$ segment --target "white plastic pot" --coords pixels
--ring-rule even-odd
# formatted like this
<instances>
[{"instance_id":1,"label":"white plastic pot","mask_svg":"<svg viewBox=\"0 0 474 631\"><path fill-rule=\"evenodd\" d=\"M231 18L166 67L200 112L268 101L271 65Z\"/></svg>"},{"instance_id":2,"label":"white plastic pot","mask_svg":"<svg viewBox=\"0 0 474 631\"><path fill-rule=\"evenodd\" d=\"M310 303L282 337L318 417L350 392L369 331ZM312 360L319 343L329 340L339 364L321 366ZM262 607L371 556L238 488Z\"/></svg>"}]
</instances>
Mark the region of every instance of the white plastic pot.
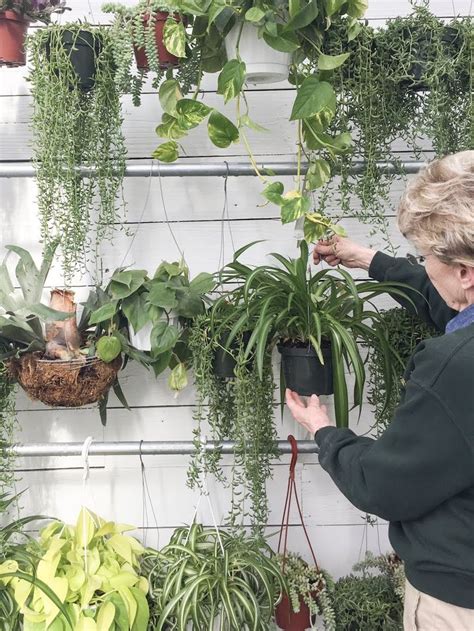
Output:
<instances>
[{"instance_id":1,"label":"white plastic pot","mask_svg":"<svg viewBox=\"0 0 474 631\"><path fill-rule=\"evenodd\" d=\"M136 333L134 331L132 326L129 327L129 333L130 341L131 345L139 350L144 351L151 351L151 334L153 326L152 322L148 322L145 326ZM178 317L171 313L169 320L169 324L178 325ZM161 319L167 320L166 315L163 314Z\"/></svg>"},{"instance_id":2,"label":"white plastic pot","mask_svg":"<svg viewBox=\"0 0 474 631\"><path fill-rule=\"evenodd\" d=\"M270 47L263 38L258 38L258 28L248 22L244 22L239 44L239 53L242 60L246 65L247 78L246 79L248 83L257 84L275 83L288 79L289 71L289 67L291 63L291 53L286 53L280 52ZM225 40L226 51L228 59L236 58L236 48L239 35L242 25L239 23L230 31Z\"/></svg>"}]
</instances>

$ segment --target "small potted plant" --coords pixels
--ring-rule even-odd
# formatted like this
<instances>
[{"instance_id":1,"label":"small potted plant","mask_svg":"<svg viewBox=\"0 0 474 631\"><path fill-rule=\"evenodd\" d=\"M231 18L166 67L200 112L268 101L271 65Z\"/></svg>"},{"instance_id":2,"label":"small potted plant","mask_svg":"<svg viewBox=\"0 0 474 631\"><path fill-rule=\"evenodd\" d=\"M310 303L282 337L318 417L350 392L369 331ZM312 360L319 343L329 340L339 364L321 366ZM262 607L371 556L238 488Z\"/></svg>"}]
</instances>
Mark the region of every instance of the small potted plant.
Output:
<instances>
[{"instance_id":1,"label":"small potted plant","mask_svg":"<svg viewBox=\"0 0 474 631\"><path fill-rule=\"evenodd\" d=\"M150 71L154 74L153 86L158 88L164 77L164 72L177 67L183 62L185 67L192 53L188 43L188 35L186 31L186 17L179 12L180 3L166 0L140 0L135 6L131 7L118 3L105 3L101 10L114 15L114 21L111 27L115 53L115 62L117 66L117 81L122 91L132 91L135 104L139 104L141 87L146 73ZM138 75L134 75L132 70L133 56L135 59ZM195 68L192 72L197 73Z\"/></svg>"},{"instance_id":2,"label":"small potted plant","mask_svg":"<svg viewBox=\"0 0 474 631\"><path fill-rule=\"evenodd\" d=\"M20 256L16 269L17 281L21 288L21 295L15 290L5 261L1 266L0 339L0 360L6 362L11 375L32 398L53 406L76 407L106 400L109 388L113 386L122 398L121 391L117 381L117 374L122 365L122 355L146 362L149 358L132 347L129 343L126 334L116 325L94 327L89 318L91 305L95 303L96 292L89 297L79 323L76 316L76 305L73 292L66 289L52 289L49 307L42 302L43 289L53 258L55 247L49 248L46 252L41 267L37 268L30 254L22 248L8 245L7 250Z\"/></svg>"},{"instance_id":3,"label":"small potted plant","mask_svg":"<svg viewBox=\"0 0 474 631\"><path fill-rule=\"evenodd\" d=\"M297 554L290 553L278 556L282 573L285 577L287 589L276 609L275 618L277 625L284 631L304 631L313 625L316 616L321 616L324 621L324 628L328 631L336 631L335 616L332 601L332 596L334 589L334 582L328 574L315 565L310 565Z\"/></svg>"},{"instance_id":4,"label":"small potted plant","mask_svg":"<svg viewBox=\"0 0 474 631\"><path fill-rule=\"evenodd\" d=\"M269 628L275 606L285 585L279 567L268 546L258 543L242 534L234 535L222 529L204 527L195 523L189 528L178 528L173 534L169 544L160 551L151 553L142 561L142 571L148 578L150 585L150 627L157 631L173 628L184 630L188 628L199 629L252 629L263 631Z\"/></svg>"},{"instance_id":5,"label":"small potted plant","mask_svg":"<svg viewBox=\"0 0 474 631\"><path fill-rule=\"evenodd\" d=\"M128 329L131 346L141 352L140 357L147 357L147 361L157 376L168 367L172 370L168 383L172 389L178 391L187 385L187 368L190 362L190 355L187 347L188 321L205 312L206 294L212 290L215 284L212 274L200 273L193 279L189 279L189 270L183 261L170 263L164 261L159 266L151 278L145 270L118 269L113 275L104 292L96 295L96 303L89 316L89 323L109 327L113 325L114 329L124 326Z\"/></svg>"},{"instance_id":6,"label":"small potted plant","mask_svg":"<svg viewBox=\"0 0 474 631\"><path fill-rule=\"evenodd\" d=\"M279 254L271 255L281 266L266 265L255 268L243 265L237 260L227 266L221 276L223 283L240 283L243 297L233 316L235 322L226 342L230 345L237 334L248 328L253 330L245 351L245 358L255 352L255 361L260 372L269 348L276 344L282 356L284 385L304 395L327 393L334 390L337 426L347 427L349 412L347 385L345 375L346 365L354 374L354 406L362 406L365 368L357 342L377 343L384 351L387 388L390 389L392 351L383 331L370 327L381 318L377 310L369 307L370 301L376 296L386 292L402 293L401 285L385 283L357 282L345 271L324 269L313 274L308 268L308 245L302 240L300 247L300 258L288 259ZM330 346L330 354L325 351L326 344ZM286 359L289 354L292 361L288 364ZM332 384L329 380L331 364Z\"/></svg>"},{"instance_id":7,"label":"small potted plant","mask_svg":"<svg viewBox=\"0 0 474 631\"><path fill-rule=\"evenodd\" d=\"M47 24L50 20L52 14L65 12L65 0L0 0L0 66L12 67L25 65L26 59L25 46L26 34L30 22L39 21Z\"/></svg>"},{"instance_id":8,"label":"small potted plant","mask_svg":"<svg viewBox=\"0 0 474 631\"><path fill-rule=\"evenodd\" d=\"M139 631L146 631L149 618L149 609L147 600L148 582L140 573L140 561L145 550L137 540L125 533L133 528L102 519L83 507L74 526L56 521L41 529L38 540L30 543L31 565L23 570L22 576L11 579L12 594L18 606L25 629L33 626L40 631L47 631L53 622L57 628L83 629L100 628L108 629L115 621L120 629L135 629ZM60 607L51 606L49 595L36 587L36 582L46 583Z\"/></svg>"},{"instance_id":9,"label":"small potted plant","mask_svg":"<svg viewBox=\"0 0 474 631\"><path fill-rule=\"evenodd\" d=\"M399 558L393 554L381 555L377 557L368 552L366 558L354 566L354 573L340 579L335 583L334 594L334 608L338 627L347 631L358 631L362 629L391 629L398 630L403 628L403 596L405 579L403 565Z\"/></svg>"},{"instance_id":10,"label":"small potted plant","mask_svg":"<svg viewBox=\"0 0 474 631\"><path fill-rule=\"evenodd\" d=\"M115 80L116 70L113 59L111 38L107 28L81 24L55 24L39 30L30 39L31 69L29 76L33 98L33 154L37 165L38 201L42 240L46 245L59 238L65 281L70 284L75 273L95 264L94 256L102 239L110 236L122 218L123 201L119 193L125 170L126 150L122 127L122 113L120 99ZM81 168L88 168L90 173L80 173Z\"/></svg>"}]
</instances>

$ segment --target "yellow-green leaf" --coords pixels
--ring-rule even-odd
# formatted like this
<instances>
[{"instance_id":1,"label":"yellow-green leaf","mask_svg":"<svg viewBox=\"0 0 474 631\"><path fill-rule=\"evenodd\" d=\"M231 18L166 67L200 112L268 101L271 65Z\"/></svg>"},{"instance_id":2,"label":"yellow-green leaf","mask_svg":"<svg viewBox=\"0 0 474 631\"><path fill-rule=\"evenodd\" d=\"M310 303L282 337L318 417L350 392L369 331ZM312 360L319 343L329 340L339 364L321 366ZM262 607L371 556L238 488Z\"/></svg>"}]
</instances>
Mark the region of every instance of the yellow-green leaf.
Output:
<instances>
[{"instance_id":1,"label":"yellow-green leaf","mask_svg":"<svg viewBox=\"0 0 474 631\"><path fill-rule=\"evenodd\" d=\"M347 59L350 55L350 53L344 53L337 55L331 55L321 54L318 59L318 68L321 70L332 70L341 66Z\"/></svg>"},{"instance_id":2,"label":"yellow-green leaf","mask_svg":"<svg viewBox=\"0 0 474 631\"><path fill-rule=\"evenodd\" d=\"M88 546L95 534L96 530L95 524L92 515L89 510L83 507L80 512L76 524L75 540L78 546L84 547Z\"/></svg>"},{"instance_id":3,"label":"yellow-green leaf","mask_svg":"<svg viewBox=\"0 0 474 631\"><path fill-rule=\"evenodd\" d=\"M186 34L184 25L182 21L177 21L170 16L166 21L163 31L163 41L167 50L177 57L182 58L186 57Z\"/></svg>"},{"instance_id":4,"label":"yellow-green leaf","mask_svg":"<svg viewBox=\"0 0 474 631\"><path fill-rule=\"evenodd\" d=\"M115 615L115 607L112 602L109 601L104 603L100 606L99 611L97 617L97 631L109 631L111 626L114 621Z\"/></svg>"},{"instance_id":5,"label":"yellow-green leaf","mask_svg":"<svg viewBox=\"0 0 474 631\"><path fill-rule=\"evenodd\" d=\"M171 390L178 392L184 389L187 385L188 381L187 372L186 368L184 364L180 362L175 366L171 372L168 382L168 384Z\"/></svg>"}]
</instances>

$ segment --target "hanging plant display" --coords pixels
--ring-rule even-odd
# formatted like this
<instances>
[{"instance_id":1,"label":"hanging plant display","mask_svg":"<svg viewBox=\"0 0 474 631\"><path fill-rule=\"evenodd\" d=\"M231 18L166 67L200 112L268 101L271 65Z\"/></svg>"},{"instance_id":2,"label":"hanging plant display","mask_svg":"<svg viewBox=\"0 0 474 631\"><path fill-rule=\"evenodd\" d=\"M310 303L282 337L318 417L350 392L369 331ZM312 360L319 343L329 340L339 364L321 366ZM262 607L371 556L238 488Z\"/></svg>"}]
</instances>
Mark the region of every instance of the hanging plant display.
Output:
<instances>
[{"instance_id":1,"label":"hanging plant display","mask_svg":"<svg viewBox=\"0 0 474 631\"><path fill-rule=\"evenodd\" d=\"M105 13L114 13L114 21L111 27L111 35L114 42L114 61L117 69L116 80L120 92L132 93L134 104L139 106L141 91L148 75L152 75L152 86L157 89L168 80L177 77L180 92L185 95L192 86L197 84L199 73L199 55L195 53L186 30L187 17L180 12L181 2L169 2L165 0L141 0L133 7L117 3L105 3L102 8ZM136 67L137 73L134 68L134 59Z\"/></svg>"},{"instance_id":2,"label":"hanging plant display","mask_svg":"<svg viewBox=\"0 0 474 631\"><path fill-rule=\"evenodd\" d=\"M76 305L73 291L53 288L49 306L42 302L43 289L51 266L55 249L54 245L48 248L40 268L37 268L30 254L19 246L7 246L7 250L18 255L19 259L16 268L17 282L22 292L15 290L5 260L0 267L0 360L7 365L11 377L17 381L32 398L53 406L77 407L98 402L102 420L105 425L108 390L112 387L122 403L128 407L117 379L118 370L128 358L136 360L148 367L150 357L136 349L129 343L128 328L121 326L120 321L97 325L92 321L91 314L97 307L98 294L103 295L104 291L92 292L86 302L79 323L76 318Z\"/></svg>"},{"instance_id":3,"label":"hanging plant display","mask_svg":"<svg viewBox=\"0 0 474 631\"><path fill-rule=\"evenodd\" d=\"M225 475L221 467L219 452L208 452L203 447L204 424L209 424L210 431L205 433L210 440L232 440L236 443L233 457L232 472L229 482L232 490L231 506L227 520L228 524L237 529L242 528L245 518L249 518L255 535L262 535L268 516L267 481L272 477L272 462L278 455L274 444L277 436L273 417L274 407L273 399L275 387L272 376L270 355L265 358L262 374L259 376L256 362L245 357L244 339L238 337L232 349L223 349L221 336L214 334L220 323L215 312L196 318L190 333L188 343L192 356L192 364L197 395L194 411L195 428L194 433L196 452L188 473L188 483L192 488L199 487L203 472L207 472L226 484ZM228 364L225 372L215 370L223 367L215 360L223 350L228 350Z\"/></svg>"},{"instance_id":4,"label":"hanging plant display","mask_svg":"<svg viewBox=\"0 0 474 631\"><path fill-rule=\"evenodd\" d=\"M126 149L122 132L122 113L116 84L111 36L107 29L93 27L86 24L71 24L62 26L57 25L38 31L31 41L32 70L30 76L34 105L33 122L34 156L37 168L38 194L42 238L46 247L58 238L65 279L69 283L75 271L84 270L90 262L92 266L100 243L106 236L110 237L121 216L122 204L119 197L125 166ZM82 174L78 171L82 165L90 172Z\"/></svg>"},{"instance_id":5,"label":"hanging plant display","mask_svg":"<svg viewBox=\"0 0 474 631\"><path fill-rule=\"evenodd\" d=\"M65 0L46 0L39 2L32 0L0 0L0 66L14 67L26 65L26 36L28 27L31 22L40 21L46 24L50 21L52 13L63 13L66 9Z\"/></svg>"}]
</instances>

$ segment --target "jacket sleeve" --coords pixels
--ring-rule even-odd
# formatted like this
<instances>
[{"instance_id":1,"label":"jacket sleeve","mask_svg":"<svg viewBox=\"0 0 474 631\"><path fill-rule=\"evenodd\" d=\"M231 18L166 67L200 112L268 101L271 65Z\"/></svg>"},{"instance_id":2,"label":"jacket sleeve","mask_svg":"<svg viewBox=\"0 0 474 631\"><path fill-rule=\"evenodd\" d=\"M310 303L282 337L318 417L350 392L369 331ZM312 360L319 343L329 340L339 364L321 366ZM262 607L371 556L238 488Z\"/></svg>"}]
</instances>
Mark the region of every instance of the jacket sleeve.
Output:
<instances>
[{"instance_id":1,"label":"jacket sleeve","mask_svg":"<svg viewBox=\"0 0 474 631\"><path fill-rule=\"evenodd\" d=\"M405 283L417 291L413 292L407 292L416 307L416 311L408 301L401 299L397 296L393 296L396 301L409 311L416 314L426 322L433 325L444 333L446 325L458 312L450 308L441 297L429 279L423 266L410 263L408 259L391 257L381 252L376 252L369 269L369 274L373 279L381 281L393 281Z\"/></svg>"},{"instance_id":2,"label":"jacket sleeve","mask_svg":"<svg viewBox=\"0 0 474 631\"><path fill-rule=\"evenodd\" d=\"M351 430L331 427L317 431L315 439L320 448L319 455L320 464L329 474L342 493L360 510L377 515L389 521L403 521L416 519L430 512L445 501L474 484L473 457L466 439L450 417L442 402L434 392L409 380L404 403L398 408L393 422L379 440L356 436Z\"/></svg>"}]
</instances>

